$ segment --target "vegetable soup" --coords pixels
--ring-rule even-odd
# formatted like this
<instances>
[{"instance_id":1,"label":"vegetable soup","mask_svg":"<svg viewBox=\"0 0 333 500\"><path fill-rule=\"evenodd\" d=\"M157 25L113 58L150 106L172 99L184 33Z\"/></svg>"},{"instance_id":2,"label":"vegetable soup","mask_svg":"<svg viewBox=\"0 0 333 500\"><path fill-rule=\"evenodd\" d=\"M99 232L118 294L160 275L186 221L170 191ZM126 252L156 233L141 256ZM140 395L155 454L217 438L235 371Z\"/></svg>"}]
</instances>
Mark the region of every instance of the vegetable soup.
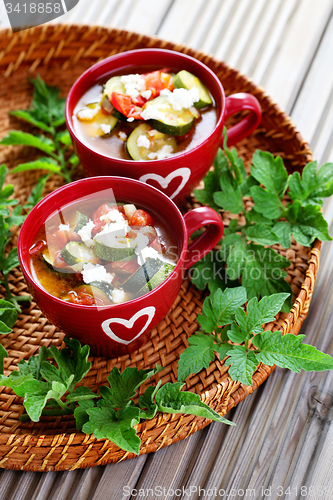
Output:
<instances>
[{"instance_id":1,"label":"vegetable soup","mask_svg":"<svg viewBox=\"0 0 333 500\"><path fill-rule=\"evenodd\" d=\"M34 277L47 292L67 302L86 305L106 305L122 303L141 296L160 285L175 268L178 258L178 249L175 238L155 214L151 213L130 203L121 203L108 200L94 199L72 203L50 216L39 231L29 252L31 260L31 267Z\"/></svg>"},{"instance_id":2,"label":"vegetable soup","mask_svg":"<svg viewBox=\"0 0 333 500\"><path fill-rule=\"evenodd\" d=\"M201 143L211 134L217 122L217 113L214 101L210 93L203 83L194 75L184 70L173 72L168 68L140 74L124 74L112 77L103 84L97 84L88 90L79 101L74 110L73 121L76 132L80 140L94 150L106 156L127 160L146 161L167 158L192 149Z\"/></svg>"}]
</instances>

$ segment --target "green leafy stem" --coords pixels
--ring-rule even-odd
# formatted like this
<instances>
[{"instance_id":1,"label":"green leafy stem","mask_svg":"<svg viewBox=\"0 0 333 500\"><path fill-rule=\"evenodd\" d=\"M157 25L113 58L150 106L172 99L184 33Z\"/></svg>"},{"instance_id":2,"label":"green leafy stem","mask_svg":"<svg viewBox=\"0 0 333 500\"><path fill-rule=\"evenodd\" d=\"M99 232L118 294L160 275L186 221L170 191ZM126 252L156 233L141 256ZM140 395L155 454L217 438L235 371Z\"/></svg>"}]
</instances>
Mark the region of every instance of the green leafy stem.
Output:
<instances>
[{"instance_id":1,"label":"green leafy stem","mask_svg":"<svg viewBox=\"0 0 333 500\"><path fill-rule=\"evenodd\" d=\"M315 161L307 164L302 171L302 177L297 171L289 176L281 157L274 157L271 153L258 150L253 155L250 175L247 175L243 160L239 158L235 149L230 151L227 147L225 134L224 151L219 150L214 163L214 169L208 173L204 180L204 189L194 191L196 198L202 203L210 206L217 211L224 210L244 217L244 223L240 225L237 219L233 219L225 231L220 250L209 254L192 268L192 281L200 289L204 289L208 283L209 291L215 291L219 288L238 286L240 281L247 291L248 299L255 297L259 298L274 293L284 292L290 294L281 309L287 313L291 308L292 291L290 286L285 280L290 261L285 257L274 250L271 245L279 244L286 249L291 248L291 236L302 246L310 246L316 238L325 241L331 240L328 230L328 225L321 212L323 198L333 195L333 163L328 163L319 168ZM248 210L249 197L253 202L253 206Z\"/></svg>"},{"instance_id":2,"label":"green leafy stem","mask_svg":"<svg viewBox=\"0 0 333 500\"><path fill-rule=\"evenodd\" d=\"M252 385L252 376L260 362L270 366L276 365L297 372L303 369L307 371L321 371L333 369L333 357L318 351L315 347L301 343L305 336L288 334L282 336L281 331L264 331L263 325L273 321L287 298L286 292L263 297L259 302L256 296L248 301L246 289L242 286L234 288L220 289L212 293L204 300L202 314L198 316L198 322L202 330L188 338L189 345L180 356L178 370L178 380L183 381L190 375L208 367L218 353L221 362L225 358L224 366L229 366L229 374L232 379L247 385ZM243 307L247 301L246 312Z\"/></svg>"},{"instance_id":3,"label":"green leafy stem","mask_svg":"<svg viewBox=\"0 0 333 500\"><path fill-rule=\"evenodd\" d=\"M24 398L24 404L27 414L22 416L21 420L30 419L36 423L43 416L54 416L74 414L77 428L88 434L94 434L97 439L106 438L128 452L139 454L141 442L135 428L141 419L153 419L157 412L176 413L184 413L199 416L231 425L236 425L224 418L200 400L200 395L190 392L182 391L183 382L161 384L160 380L155 386L148 386L144 393L138 397L138 405L132 401L141 385L163 369L160 365L152 369L139 370L135 367L127 367L121 374L118 368L114 367L107 377L108 385L99 386L99 395L86 386L76 386L90 370L91 364L88 360L90 346L83 346L76 340L65 337L66 348L59 350L53 345L49 349L42 345L38 355L31 356L28 361L21 360L18 365L19 370L13 371L8 377L1 375L0 385L9 387L19 396ZM0 343L0 365L3 373L4 359L8 354Z\"/></svg>"},{"instance_id":4,"label":"green leafy stem","mask_svg":"<svg viewBox=\"0 0 333 500\"><path fill-rule=\"evenodd\" d=\"M31 79L34 88L33 97L30 109L13 111L9 114L19 119L25 121L38 128L44 133L37 135L18 130L9 131L8 135L0 141L0 145L24 145L29 146L41 151L47 155L32 161L21 164L12 169L10 173L14 173L37 169L60 175L67 183L71 182L73 174L79 162L77 156L73 153L68 159L66 153L71 144L71 139L68 130L58 130L65 124L65 117L64 113L65 105L65 98L59 98L59 88L48 86L39 76L35 79Z\"/></svg>"}]
</instances>

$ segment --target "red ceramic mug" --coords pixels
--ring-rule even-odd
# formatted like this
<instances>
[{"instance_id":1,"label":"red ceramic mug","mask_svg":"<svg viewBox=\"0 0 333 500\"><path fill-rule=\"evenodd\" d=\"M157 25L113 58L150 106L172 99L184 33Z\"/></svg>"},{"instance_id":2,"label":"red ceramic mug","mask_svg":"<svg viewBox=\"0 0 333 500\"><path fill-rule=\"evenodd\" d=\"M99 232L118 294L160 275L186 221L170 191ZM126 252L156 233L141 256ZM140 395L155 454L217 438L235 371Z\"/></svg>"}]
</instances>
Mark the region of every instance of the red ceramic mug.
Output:
<instances>
[{"instance_id":1,"label":"red ceramic mug","mask_svg":"<svg viewBox=\"0 0 333 500\"><path fill-rule=\"evenodd\" d=\"M119 177L94 177L80 180L59 188L47 196L30 212L21 229L18 242L18 253L21 266L30 291L39 307L49 320L68 335L90 346L93 354L108 357L132 352L148 340L150 331L163 319L170 309L178 294L183 280L185 270L209 252L221 238L223 233L223 224L219 215L212 209L205 207L194 209L183 216L175 204L164 193L149 185L135 180ZM38 236L39 231L43 224L65 207L91 197L96 200L101 200L104 192L112 190L115 200L127 201L150 212L156 221L160 221L169 228L177 247L178 261L170 275L157 287L141 297L119 304L96 306L77 305L60 299L47 292L36 279L32 270L29 251ZM192 233L205 225L205 230L188 248L188 239Z\"/></svg>"},{"instance_id":2,"label":"red ceramic mug","mask_svg":"<svg viewBox=\"0 0 333 500\"><path fill-rule=\"evenodd\" d=\"M65 113L67 125L77 154L88 176L111 175L116 175L134 178L153 185L169 196L176 204L181 205L185 197L199 182L205 175L212 164L222 140L223 127L227 119L236 112L248 110L248 114L242 121L228 129L228 146L232 145L249 135L259 124L261 120L261 108L256 98L250 94L242 93L231 95L226 98L222 84L214 72L198 60L179 52L159 49L139 49L118 54L101 61L94 65L81 75L75 83L68 94ZM186 70L194 74L204 83L211 93L214 99L217 112L217 122L212 132L199 145L188 151L161 160L139 161L111 158L91 149L79 139L73 123L73 115L75 107L80 99L87 90L100 81L105 82L109 77L126 73L140 73L166 67Z\"/></svg>"}]
</instances>

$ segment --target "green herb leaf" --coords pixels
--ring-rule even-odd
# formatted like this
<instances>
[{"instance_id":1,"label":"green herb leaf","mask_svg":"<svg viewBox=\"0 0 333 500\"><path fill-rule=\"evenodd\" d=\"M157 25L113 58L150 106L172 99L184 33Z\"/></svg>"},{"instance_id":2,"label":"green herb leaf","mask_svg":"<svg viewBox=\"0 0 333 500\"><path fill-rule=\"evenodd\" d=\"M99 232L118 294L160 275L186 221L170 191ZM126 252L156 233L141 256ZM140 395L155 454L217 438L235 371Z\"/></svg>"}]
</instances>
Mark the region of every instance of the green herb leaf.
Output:
<instances>
[{"instance_id":1,"label":"green herb leaf","mask_svg":"<svg viewBox=\"0 0 333 500\"><path fill-rule=\"evenodd\" d=\"M219 289L204 300L202 311L202 315L199 315L197 319L199 323L206 332L212 332L218 329L218 328L232 323L234 319L234 315L237 309L246 302L247 298L245 287L237 287L235 288L227 289L223 292Z\"/></svg>"},{"instance_id":2,"label":"green herb leaf","mask_svg":"<svg viewBox=\"0 0 333 500\"><path fill-rule=\"evenodd\" d=\"M229 357L226 363L226 366L231 365L229 369L229 374L233 381L239 381L246 385L252 385L252 376L256 368L259 363L254 352L246 350L245 346L228 346L232 348L226 353Z\"/></svg>"},{"instance_id":3,"label":"green herb leaf","mask_svg":"<svg viewBox=\"0 0 333 500\"><path fill-rule=\"evenodd\" d=\"M253 209L263 215L267 218L272 219L277 219L282 216L283 210L282 202L280 200L278 196L275 196L270 192L259 186L254 186L250 188L250 194L255 204Z\"/></svg>"},{"instance_id":4,"label":"green herb leaf","mask_svg":"<svg viewBox=\"0 0 333 500\"><path fill-rule=\"evenodd\" d=\"M19 265L19 261L17 252L17 248L15 246L9 253L5 261L5 264L3 268L2 269L4 275L8 274L10 271Z\"/></svg>"},{"instance_id":5,"label":"green herb leaf","mask_svg":"<svg viewBox=\"0 0 333 500\"><path fill-rule=\"evenodd\" d=\"M272 229L264 223L258 223L248 227L245 232L248 239L256 243L263 245L271 245L279 243L279 239Z\"/></svg>"},{"instance_id":6,"label":"green herb leaf","mask_svg":"<svg viewBox=\"0 0 333 500\"><path fill-rule=\"evenodd\" d=\"M21 164L11 170L11 173L16 173L24 171L35 170L35 169L42 170L46 170L51 172L58 173L61 171L61 167L58 165L56 161L51 158L45 157L43 157L36 160L29 162Z\"/></svg>"},{"instance_id":7,"label":"green herb leaf","mask_svg":"<svg viewBox=\"0 0 333 500\"><path fill-rule=\"evenodd\" d=\"M33 108L39 112L39 120L44 122L53 127L57 127L65 123L65 118L64 114L65 106L65 98L59 98L60 91L57 87L48 86L38 75L37 78L30 80L34 87L34 92L32 104Z\"/></svg>"},{"instance_id":8,"label":"green herb leaf","mask_svg":"<svg viewBox=\"0 0 333 500\"><path fill-rule=\"evenodd\" d=\"M198 333L187 338L189 346L184 350L180 356L178 366L178 381L184 381L190 374L197 373L204 368L208 368L209 364L214 360L214 353L215 347L213 338L202 333Z\"/></svg>"},{"instance_id":9,"label":"green herb leaf","mask_svg":"<svg viewBox=\"0 0 333 500\"><path fill-rule=\"evenodd\" d=\"M316 160L307 164L302 171L302 178L299 172L295 172L290 176L289 185L289 195L291 199L300 201L303 207L307 204L322 205L323 201L322 198L331 196L333 193L333 180L332 175L333 167L333 163L327 163L323 165L318 169Z\"/></svg>"},{"instance_id":10,"label":"green herb leaf","mask_svg":"<svg viewBox=\"0 0 333 500\"><path fill-rule=\"evenodd\" d=\"M66 146L68 146L72 144L71 138L68 130L67 129L65 130L60 132L56 135L56 139Z\"/></svg>"},{"instance_id":11,"label":"green herb leaf","mask_svg":"<svg viewBox=\"0 0 333 500\"><path fill-rule=\"evenodd\" d=\"M261 184L266 188L268 192L274 195L278 200L282 199L288 185L288 174L283 162L282 158L278 156L275 158L271 153L258 150L256 150L252 159L251 175Z\"/></svg>"},{"instance_id":12,"label":"green herb leaf","mask_svg":"<svg viewBox=\"0 0 333 500\"><path fill-rule=\"evenodd\" d=\"M76 421L76 426L78 430L81 430L85 423L86 424L89 420L89 416L87 412L88 409L93 408L94 408L95 404L93 400L89 399L90 400L80 400L79 402L79 406L75 408L74 412L74 416Z\"/></svg>"},{"instance_id":13,"label":"green herb leaf","mask_svg":"<svg viewBox=\"0 0 333 500\"><path fill-rule=\"evenodd\" d=\"M80 402L93 399L98 397L96 393L94 393L90 388L83 386L79 386L81 387L77 387L74 391L67 395L66 400L68 402L74 402L72 401Z\"/></svg>"},{"instance_id":14,"label":"green herb leaf","mask_svg":"<svg viewBox=\"0 0 333 500\"><path fill-rule=\"evenodd\" d=\"M242 275L242 285L246 288L249 300L256 295L257 298L275 293L284 292L291 294L292 293L290 285L284 279L287 275L285 270L290 264L289 260L276 252L271 248L267 248L252 243L248 244L240 237L233 240L233 246L228 249L229 253L227 260L227 272L230 279L236 279ZM291 299L288 299L283 307L283 311L289 311L291 306Z\"/></svg>"},{"instance_id":15,"label":"green herb leaf","mask_svg":"<svg viewBox=\"0 0 333 500\"><path fill-rule=\"evenodd\" d=\"M10 112L11 115L22 120L26 121L39 128L46 132L51 132L51 130L49 126L45 123L43 121L39 120L40 114L38 111L34 110L16 110Z\"/></svg>"},{"instance_id":16,"label":"green herb leaf","mask_svg":"<svg viewBox=\"0 0 333 500\"><path fill-rule=\"evenodd\" d=\"M257 297L254 297L248 302L246 311L247 311L245 322L243 323L238 322L239 325L245 329L248 336L251 333L256 334L263 331L262 325L266 323L274 321L276 316L282 308L289 295L288 293L279 293L263 297L259 303Z\"/></svg>"},{"instance_id":17,"label":"green herb leaf","mask_svg":"<svg viewBox=\"0 0 333 500\"><path fill-rule=\"evenodd\" d=\"M0 141L0 145L25 145L34 147L41 150L46 153L51 154L54 150L54 146L52 141L43 135L39 136L32 135L32 134L17 130L9 131L8 135Z\"/></svg>"},{"instance_id":18,"label":"green herb leaf","mask_svg":"<svg viewBox=\"0 0 333 500\"><path fill-rule=\"evenodd\" d=\"M88 345L81 346L79 341L65 337L64 341L66 345L66 348L59 350L54 346L49 347L51 352L58 365L58 376L66 385L72 374L73 376L71 383L72 388L87 374L91 366L91 363L87 361L88 359L90 349Z\"/></svg>"},{"instance_id":19,"label":"green herb leaf","mask_svg":"<svg viewBox=\"0 0 333 500\"><path fill-rule=\"evenodd\" d=\"M195 415L224 423L230 425L235 425L235 424L222 417L207 405L200 400L200 396L197 394L189 392L181 391L183 384L182 382L172 383L168 382L162 386L156 394L155 401L158 407L158 411L162 411L166 413L183 413Z\"/></svg>"},{"instance_id":20,"label":"green herb leaf","mask_svg":"<svg viewBox=\"0 0 333 500\"><path fill-rule=\"evenodd\" d=\"M220 178L220 184L222 191L218 191L213 194L213 199L216 205L234 214L239 214L244 210L243 199L242 193L236 181L231 172L227 171Z\"/></svg>"},{"instance_id":21,"label":"green herb leaf","mask_svg":"<svg viewBox=\"0 0 333 500\"><path fill-rule=\"evenodd\" d=\"M11 302L4 300L0 300L0 318L1 322L5 324L9 329L10 332L12 330L11 329L14 325L16 321L18 316L17 311L15 307ZM0 333L10 333L8 332L4 332L0 326Z\"/></svg>"},{"instance_id":22,"label":"green herb leaf","mask_svg":"<svg viewBox=\"0 0 333 500\"><path fill-rule=\"evenodd\" d=\"M300 372L301 368L307 371L323 371L333 369L333 360L330 356L319 351L313 346L301 343L305 335L299 335L287 334L283 336L280 331L270 332L267 331L253 338L253 345L259 349L257 356L257 360L270 366L276 365L283 368L287 368L295 372Z\"/></svg>"},{"instance_id":23,"label":"green herb leaf","mask_svg":"<svg viewBox=\"0 0 333 500\"><path fill-rule=\"evenodd\" d=\"M154 401L155 396L161 385L162 381L160 379L156 386L149 386L146 390L144 394L139 397L140 414L140 418L147 419L152 419L156 415L157 409L157 405Z\"/></svg>"},{"instance_id":24,"label":"green herb leaf","mask_svg":"<svg viewBox=\"0 0 333 500\"><path fill-rule=\"evenodd\" d=\"M223 266L223 257L220 251L212 251L191 267L190 274L191 281L198 289L203 290L208 285L209 290L214 293L218 289L223 289L239 286L239 281L231 281L227 276L225 268Z\"/></svg>"},{"instance_id":25,"label":"green herb leaf","mask_svg":"<svg viewBox=\"0 0 333 500\"><path fill-rule=\"evenodd\" d=\"M139 454L141 441L133 427L139 423L139 408L130 406L116 412L115 410L107 406L104 407L90 408L86 410L90 420L84 424L82 429L84 433L92 434L92 432L97 439L108 439L124 450L135 454Z\"/></svg>"},{"instance_id":26,"label":"green herb leaf","mask_svg":"<svg viewBox=\"0 0 333 500\"><path fill-rule=\"evenodd\" d=\"M98 402L111 408L121 408L127 405L130 399L134 397L139 386L149 378L157 373L163 368L157 365L154 369L147 369L139 370L135 367L127 367L121 374L117 367L114 367L108 376L107 379L111 387L103 386L100 387L100 393L105 401Z\"/></svg>"},{"instance_id":27,"label":"green herb leaf","mask_svg":"<svg viewBox=\"0 0 333 500\"><path fill-rule=\"evenodd\" d=\"M7 351L6 350L2 345L0 342L0 377L3 376L4 368L4 357L5 359L8 355Z\"/></svg>"}]
</instances>

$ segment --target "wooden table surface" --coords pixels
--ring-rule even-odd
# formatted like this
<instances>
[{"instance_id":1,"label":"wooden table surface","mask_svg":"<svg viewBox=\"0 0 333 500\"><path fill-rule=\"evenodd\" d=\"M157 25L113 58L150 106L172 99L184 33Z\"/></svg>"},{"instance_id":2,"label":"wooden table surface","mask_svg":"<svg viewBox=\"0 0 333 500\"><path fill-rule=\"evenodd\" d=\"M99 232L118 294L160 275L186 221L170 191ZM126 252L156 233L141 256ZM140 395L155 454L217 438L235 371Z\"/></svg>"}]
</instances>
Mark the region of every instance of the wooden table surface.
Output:
<instances>
[{"instance_id":1,"label":"wooden table surface","mask_svg":"<svg viewBox=\"0 0 333 500\"><path fill-rule=\"evenodd\" d=\"M133 498L192 499L262 498L277 499L333 499L333 372L296 374L278 368L260 388L226 416L238 424L236 428L214 423L184 440L154 453L116 464L69 472L51 472L37 473L0 470L0 500L117 500ZM309 142L315 157L321 164L333 159L333 0L80 0L79 5L55 22L96 24L144 33L184 44L210 54L243 72L261 86L293 119L305 140ZM306 336L306 341L333 356L333 297L332 286L333 244L323 244L320 268L309 314L301 330ZM324 212L333 235L333 199L325 203ZM0 0L0 28L10 26Z\"/></svg>"}]
</instances>

